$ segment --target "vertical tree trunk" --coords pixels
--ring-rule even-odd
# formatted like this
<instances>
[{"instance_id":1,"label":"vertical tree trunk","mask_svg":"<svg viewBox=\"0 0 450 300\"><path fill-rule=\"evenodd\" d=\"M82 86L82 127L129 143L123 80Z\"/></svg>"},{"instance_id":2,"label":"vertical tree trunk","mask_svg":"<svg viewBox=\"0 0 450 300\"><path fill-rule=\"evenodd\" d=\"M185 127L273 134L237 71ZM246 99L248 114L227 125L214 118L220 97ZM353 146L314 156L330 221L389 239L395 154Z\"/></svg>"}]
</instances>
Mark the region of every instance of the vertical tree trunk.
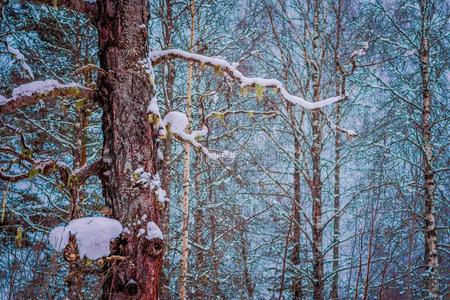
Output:
<instances>
[{"instance_id":1,"label":"vertical tree trunk","mask_svg":"<svg viewBox=\"0 0 450 300\"><path fill-rule=\"evenodd\" d=\"M333 232L333 241L332 239L333 247L333 274L332 285L331 298L335 300L339 299L339 270L340 248L339 240L340 234L340 217L339 213L340 207L340 150L341 144L340 137L340 133L338 129L336 129L335 134L335 156L334 179L334 209ZM341 105L337 104L336 109L336 125L339 126L340 110L340 106Z\"/></svg>"},{"instance_id":2,"label":"vertical tree trunk","mask_svg":"<svg viewBox=\"0 0 450 300\"><path fill-rule=\"evenodd\" d=\"M422 155L424 183L424 197L425 201L424 205L425 227L425 260L427 268L426 285L428 292L427 298L438 299L438 282L436 276L436 271L438 266L437 245L437 236L434 211L434 203L435 185L434 172L432 167L433 159L433 151L431 125L430 123L432 104L432 100L429 81L430 73L429 41L428 38L430 22L429 17L429 12L431 4L426 0L421 0L422 27L420 53L421 66L422 86L423 107L422 114L422 130L423 150Z\"/></svg>"},{"instance_id":3,"label":"vertical tree trunk","mask_svg":"<svg viewBox=\"0 0 450 300\"><path fill-rule=\"evenodd\" d=\"M340 207L340 175L341 143L341 137L339 128L341 116L340 103L337 103L335 113L336 126L335 133L335 155L334 178L334 201L333 206L334 210L333 231L333 237L332 241L333 247L333 262L332 266L333 270L333 274L331 294L331 299L336 300L339 298L339 270L340 248L339 240L340 234L340 217L339 213ZM341 30L342 26L341 22L342 0L339 0L336 9L336 36L335 59L336 82L335 91L337 95L345 95L345 83L340 64L340 54L339 56L340 46Z\"/></svg>"},{"instance_id":4,"label":"vertical tree trunk","mask_svg":"<svg viewBox=\"0 0 450 300\"><path fill-rule=\"evenodd\" d=\"M247 294L248 299L254 299L254 292L255 284L253 283L251 273L249 269L249 260L248 262L249 253L248 255L249 249L249 244L248 239L246 233L246 229L244 225L240 233L241 243L240 248L241 246L241 259L243 271L243 283L244 283Z\"/></svg>"},{"instance_id":5,"label":"vertical tree trunk","mask_svg":"<svg viewBox=\"0 0 450 300\"><path fill-rule=\"evenodd\" d=\"M293 228L292 232L293 240L293 248L291 254L291 262L294 268L294 275L292 281L292 293L293 299L302 299L303 295L302 286L302 278L301 273L296 269L300 268L301 240L301 221L300 216L301 194L301 186L300 169L299 165L301 156L301 147L299 138L296 129L297 124L295 118L292 105L288 106L291 119L291 125L293 129L294 145L294 156L295 160L293 177L294 191L294 199L292 207Z\"/></svg>"},{"instance_id":6,"label":"vertical tree trunk","mask_svg":"<svg viewBox=\"0 0 450 300\"><path fill-rule=\"evenodd\" d=\"M161 188L166 191L167 196L170 200L170 183L171 179L170 168L171 153L172 141L170 133L167 133L166 138L162 141L163 147L163 153L164 157L161 163ZM163 28L164 46L167 50L173 48L172 36L173 26L172 4L172 0L166 0L165 3L166 6L162 9L165 13L163 23ZM165 94L165 103L167 112L171 110L176 72L175 65L171 60L164 65L162 69L167 71L166 77ZM168 300L171 298L170 291L168 287L170 284L170 278L167 273L170 269L171 262L167 255L163 260L163 272L161 276L161 287L160 298L163 300ZM166 205L165 209L161 215L161 229L164 235L166 245L169 245L170 241L169 229L170 221L170 205Z\"/></svg>"},{"instance_id":7,"label":"vertical tree trunk","mask_svg":"<svg viewBox=\"0 0 450 300\"><path fill-rule=\"evenodd\" d=\"M149 17L148 2L139 0L97 0L98 11L97 24L98 29L100 66L106 73L100 73L98 78L99 100L103 109L103 132L104 136L103 155L104 171L102 178L104 197L112 209L114 217L130 230L130 234L126 234L114 253L126 259L109 264L103 290L103 299L144 299L151 300L158 299L159 286L162 262L162 240L147 240L144 235L138 237L138 229L145 229L147 222L152 221L159 224L160 212L156 197L150 188L137 185L132 174L138 167L154 174L156 170L156 149L155 144L156 136L151 124L147 120L146 112L148 104L154 92L151 81L138 62L147 57L148 47L147 21Z\"/></svg>"},{"instance_id":8,"label":"vertical tree trunk","mask_svg":"<svg viewBox=\"0 0 450 300\"><path fill-rule=\"evenodd\" d=\"M205 245L206 243L203 232L205 227L204 220L204 210L205 202L202 196L201 181L199 169L201 164L202 154L198 155L198 152L195 157L194 169L197 170L194 177L194 188L196 196L196 206L194 216L194 241L196 245ZM208 285L208 277L205 273L206 262L205 260L204 249L197 247L195 253L195 268L197 276L195 280L195 292L193 297L203 299Z\"/></svg>"},{"instance_id":9,"label":"vertical tree trunk","mask_svg":"<svg viewBox=\"0 0 450 300\"><path fill-rule=\"evenodd\" d=\"M313 141L311 150L313 170L311 186L312 195L313 223L313 243L312 247L313 257L313 294L315 300L320 300L324 299L324 281L322 247L322 197L321 162L322 140L321 117L321 112L319 108L312 111L312 127ZM320 10L319 0L314 0L314 10L313 25L314 33L312 44L313 57L312 64L312 70L313 92L314 101L320 101L320 84L319 63L318 46L320 34L319 27L319 8Z\"/></svg>"},{"instance_id":10,"label":"vertical tree trunk","mask_svg":"<svg viewBox=\"0 0 450 300\"><path fill-rule=\"evenodd\" d=\"M87 152L85 131L88 126L88 117L86 100L82 99L76 106L76 117L74 131L74 142L75 148L73 151L73 163L72 168L74 170L83 166L87 163ZM83 299L82 291L84 280L84 274L82 269L80 266L80 261L78 258L69 262L69 272L65 280L68 287L68 299ZM69 211L69 220L71 220L82 217L81 208L80 206L83 200L83 196L80 192L83 183L74 178L67 183L71 199L71 207ZM80 33L77 31L77 36L78 40L77 47L77 67L82 67L81 56ZM71 249L77 249L76 238L69 240ZM84 73L84 81L88 84L92 84L90 78L91 77ZM84 57L85 64L87 63L88 57ZM79 30L78 25L77 30Z\"/></svg>"},{"instance_id":11,"label":"vertical tree trunk","mask_svg":"<svg viewBox=\"0 0 450 300\"><path fill-rule=\"evenodd\" d=\"M184 191L183 196L183 210L182 233L182 251L180 275L179 282L180 280L180 299L183 300L187 298L187 280L189 252L189 201L190 179L190 143L185 141L184 146L185 150L184 159L183 188ZM188 70L186 107L187 105L186 114L189 122L191 119L192 84L193 68L193 64L189 62ZM191 27L189 49L191 52L194 44L195 24L195 0L191 0Z\"/></svg>"}]
</instances>

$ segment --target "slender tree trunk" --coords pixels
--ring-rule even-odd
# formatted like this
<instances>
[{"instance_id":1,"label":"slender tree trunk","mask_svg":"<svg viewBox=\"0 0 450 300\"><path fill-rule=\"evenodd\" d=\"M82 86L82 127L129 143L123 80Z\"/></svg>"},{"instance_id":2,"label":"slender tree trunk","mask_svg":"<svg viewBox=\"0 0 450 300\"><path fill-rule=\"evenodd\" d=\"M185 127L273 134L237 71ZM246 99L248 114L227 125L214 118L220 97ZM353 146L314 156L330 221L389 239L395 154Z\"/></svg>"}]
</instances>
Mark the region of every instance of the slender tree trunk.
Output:
<instances>
[{"instance_id":1,"label":"slender tree trunk","mask_svg":"<svg viewBox=\"0 0 450 300\"><path fill-rule=\"evenodd\" d=\"M89 104L82 99L75 107L76 111L76 117L74 131L74 142L75 148L73 151L73 162L72 169L76 169L86 164L87 162L87 152L85 131L88 126L88 117L87 108ZM83 299L82 291L84 280L84 274L80 265L80 261L78 258L69 262L69 272L65 280L68 287L68 299ZM80 192L83 183L74 178L68 182L68 188L70 192L71 202L71 207L69 211L69 220L71 220L82 217L81 208L80 206L83 200L83 196ZM81 68L81 56L80 41L77 44L77 66ZM91 77L84 73L84 80L87 85L92 84L90 78ZM73 249L77 249L76 239L70 239L70 245ZM77 37L79 40L79 33L78 31ZM88 57L85 57L85 64Z\"/></svg>"},{"instance_id":2,"label":"slender tree trunk","mask_svg":"<svg viewBox=\"0 0 450 300\"><path fill-rule=\"evenodd\" d=\"M171 181L170 166L172 141L170 133L166 133L166 138L162 141L163 147L163 154L164 158L161 162L161 188L165 191L168 198L170 199L170 183ZM165 0L165 7L161 10L165 11L163 26L164 45L167 50L173 48L172 37L173 25L172 4L172 0ZM171 106L173 98L173 93L176 74L176 70L173 62L169 61L164 65L163 70L167 69L165 91L165 103L167 111L172 111ZM163 260L163 272L161 278L161 289L160 298L163 300L169 300L171 297L168 287L170 284L170 277L167 273L170 269L170 259L166 255ZM170 241L170 233L169 229L170 219L170 205L167 205L161 215L161 229L164 235L166 245L169 245Z\"/></svg>"},{"instance_id":3,"label":"slender tree trunk","mask_svg":"<svg viewBox=\"0 0 450 300\"><path fill-rule=\"evenodd\" d=\"M427 297L434 299L439 299L438 282L436 272L438 267L437 244L437 234L435 220L434 203L435 187L436 187L433 168L432 166L433 160L433 151L431 125L430 118L431 118L432 102L430 87L430 71L429 42L428 38L430 22L429 17L429 12L431 4L426 0L421 0L422 25L420 55L421 65L422 87L423 106L422 115L422 130L423 150L422 155L424 183L424 195L425 201L424 205L425 227L425 260L427 268L426 273L426 289L429 291Z\"/></svg>"},{"instance_id":4,"label":"slender tree trunk","mask_svg":"<svg viewBox=\"0 0 450 300\"><path fill-rule=\"evenodd\" d=\"M2 22L3 14L4 0L0 0L0 23ZM0 30L1 28L1 23L0 25Z\"/></svg>"},{"instance_id":5,"label":"slender tree trunk","mask_svg":"<svg viewBox=\"0 0 450 300\"><path fill-rule=\"evenodd\" d=\"M297 123L295 119L295 116L292 105L289 105L288 108L291 120L291 125L293 129L294 147L294 156L295 160L293 177L294 193L294 198L292 208L293 227L292 232L293 246L291 254L291 260L294 270L294 275L292 279L292 295L293 299L302 299L303 295L302 286L302 278L301 273L296 269L300 268L301 240L301 221L300 216L301 194L301 177L299 164L301 157L301 147L298 135L296 131Z\"/></svg>"},{"instance_id":6,"label":"slender tree trunk","mask_svg":"<svg viewBox=\"0 0 450 300\"><path fill-rule=\"evenodd\" d=\"M98 11L97 22L99 41L99 50L100 66L106 73L100 73L98 78L99 100L103 109L103 132L104 136L103 155L104 171L101 177L105 199L112 209L113 216L132 232L124 236L120 244L112 253L126 258L109 264L103 288L103 299L138 299L153 300L158 299L160 277L162 264L163 241L157 239L147 240L144 235L138 236L139 229L145 229L147 222L152 221L159 225L160 217L160 207L154 194L149 187L137 185L133 178L133 172L140 167L149 173L156 174L156 133L147 119L146 113L148 104L154 93L151 81L139 63L148 53L148 41L147 24L149 16L148 2L139 0L97 0Z\"/></svg>"},{"instance_id":7,"label":"slender tree trunk","mask_svg":"<svg viewBox=\"0 0 450 300\"><path fill-rule=\"evenodd\" d=\"M333 206L334 210L333 231L333 237L332 241L333 247L333 262L332 266L333 270L333 275L331 291L331 298L335 300L339 299L339 270L340 248L339 237L340 239L340 217L339 213L340 207L340 170L341 166L340 162L341 156L341 133L339 129L341 116L341 110L340 103L337 103L335 111L335 123L337 128L335 130L335 155L334 178L334 201ZM340 55L339 53L340 49L341 31L342 25L341 20L342 0L339 0L336 9L336 35L335 58L336 84L335 91L338 96L340 94L345 95L345 83L340 64Z\"/></svg>"},{"instance_id":8,"label":"slender tree trunk","mask_svg":"<svg viewBox=\"0 0 450 300\"><path fill-rule=\"evenodd\" d=\"M187 297L187 280L189 252L189 201L190 179L190 143L185 141L184 148L185 146L184 163L183 186L184 191L183 196L183 210L182 233L182 251L180 275L180 299L185 300ZM192 80L193 70L193 64L189 62L187 85L187 105L186 114L189 121L191 120ZM194 42L195 28L195 0L191 0L191 26L189 50L192 51Z\"/></svg>"},{"instance_id":9,"label":"slender tree trunk","mask_svg":"<svg viewBox=\"0 0 450 300\"><path fill-rule=\"evenodd\" d=\"M321 114L320 108L312 111L312 127L313 141L311 150L313 170L311 186L312 195L313 223L313 243L312 247L313 257L313 292L315 300L320 300L324 299L324 281L322 247L322 236L323 232L322 225L322 189L321 170L320 166L321 160L322 143ZM320 10L319 0L315 0L314 5L314 10L313 25L314 33L312 44L312 48L314 56L312 63L313 96L315 101L320 101L320 80L318 54L318 45L320 36L319 27L319 8Z\"/></svg>"},{"instance_id":10,"label":"slender tree trunk","mask_svg":"<svg viewBox=\"0 0 450 300\"><path fill-rule=\"evenodd\" d=\"M241 236L241 257L243 266L243 283L244 283L248 298L246 299L254 299L254 292L255 284L253 283L251 273L249 269L249 260L248 262L249 253L248 255L249 250L249 246L248 239L247 239L245 226L243 226L240 236Z\"/></svg>"},{"instance_id":11,"label":"slender tree trunk","mask_svg":"<svg viewBox=\"0 0 450 300\"><path fill-rule=\"evenodd\" d=\"M196 195L196 206L194 216L194 240L195 244L200 245L204 245L207 243L203 237L203 230L205 229L204 222L204 202L201 191L201 182L200 173L199 169L201 164L201 156L196 154L195 158L194 169L197 170L194 177L194 188ZM194 298L198 298L203 299L205 296L205 290L208 284L208 278L205 273L205 260L204 251L201 247L197 247L195 253L195 264L196 274L201 275L196 277L195 284L196 287L195 290Z\"/></svg>"}]
</instances>

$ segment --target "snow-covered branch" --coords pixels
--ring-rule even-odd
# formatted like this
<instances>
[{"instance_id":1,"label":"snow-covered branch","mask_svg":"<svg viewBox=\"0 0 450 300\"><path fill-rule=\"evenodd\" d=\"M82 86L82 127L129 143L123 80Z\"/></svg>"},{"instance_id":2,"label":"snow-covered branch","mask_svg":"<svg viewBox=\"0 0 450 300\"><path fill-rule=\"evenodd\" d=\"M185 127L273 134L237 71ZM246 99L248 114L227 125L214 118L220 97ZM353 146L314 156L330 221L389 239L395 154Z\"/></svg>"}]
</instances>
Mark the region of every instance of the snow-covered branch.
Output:
<instances>
[{"instance_id":1,"label":"snow-covered branch","mask_svg":"<svg viewBox=\"0 0 450 300\"><path fill-rule=\"evenodd\" d=\"M34 76L30 66L27 64L25 56L21 53L21 51L11 46L10 44L6 43L6 47L8 52L17 60L19 61L22 67L27 73L29 77L33 80L34 80Z\"/></svg>"},{"instance_id":2,"label":"snow-covered branch","mask_svg":"<svg viewBox=\"0 0 450 300\"><path fill-rule=\"evenodd\" d=\"M93 99L95 95L95 91L89 88L84 87L76 83L62 84L55 80L47 80L43 81L35 81L21 85L13 89L12 96L9 98L0 95L0 114L9 113L26 106L32 105L42 100L52 100L56 97L75 97L80 98Z\"/></svg>"},{"instance_id":3,"label":"snow-covered branch","mask_svg":"<svg viewBox=\"0 0 450 300\"><path fill-rule=\"evenodd\" d=\"M297 96L291 94L287 91L279 80L254 77L253 78L244 76L238 69L224 59L196 54L177 49L168 49L170 50L152 51L149 55L153 65L156 65L164 61L171 59L181 59L214 67L219 73L224 73L239 83L242 88L255 87L258 93L258 89L271 88L276 89L280 94L282 98L294 104L298 104L307 109L315 109L320 108L341 100L346 97L341 95L315 102L311 102Z\"/></svg>"},{"instance_id":4,"label":"snow-covered branch","mask_svg":"<svg viewBox=\"0 0 450 300\"><path fill-rule=\"evenodd\" d=\"M357 137L359 135L353 130L349 129L336 125L325 113L322 114L327 122L331 129L340 131L341 132L346 134L347 138Z\"/></svg>"},{"instance_id":5,"label":"snow-covered branch","mask_svg":"<svg viewBox=\"0 0 450 300\"><path fill-rule=\"evenodd\" d=\"M234 154L231 152L226 150L219 152L215 152L211 151L197 141L198 137L206 136L208 132L207 126L203 126L201 130L194 130L190 133L184 132L188 126L188 118L184 113L173 111L166 114L160 125L161 127L161 131L160 135L165 135L165 128L167 127L170 131L170 132L174 133L181 139L192 144L195 147L199 149L210 159L215 160L221 158L227 158L234 159Z\"/></svg>"}]
</instances>

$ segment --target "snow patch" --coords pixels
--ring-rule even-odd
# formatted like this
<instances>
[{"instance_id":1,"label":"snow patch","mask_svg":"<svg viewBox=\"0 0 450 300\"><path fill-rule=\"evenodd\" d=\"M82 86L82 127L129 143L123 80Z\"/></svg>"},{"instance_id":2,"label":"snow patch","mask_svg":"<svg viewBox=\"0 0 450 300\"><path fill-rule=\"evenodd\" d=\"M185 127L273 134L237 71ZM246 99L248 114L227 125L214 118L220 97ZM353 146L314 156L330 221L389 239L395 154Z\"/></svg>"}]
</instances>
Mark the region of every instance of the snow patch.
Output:
<instances>
[{"instance_id":1,"label":"snow patch","mask_svg":"<svg viewBox=\"0 0 450 300\"><path fill-rule=\"evenodd\" d=\"M147 113L151 113L155 115L160 116L160 113L159 108L157 102L157 98L153 96L149 104L147 109Z\"/></svg>"},{"instance_id":2,"label":"snow patch","mask_svg":"<svg viewBox=\"0 0 450 300\"><path fill-rule=\"evenodd\" d=\"M69 241L69 234L75 235L79 252L80 258L86 257L93 260L110 255L110 241L118 237L124 230L120 222L114 219L103 217L87 217L85 218L75 219L71 221L65 226L60 226L53 229L50 233L49 237L50 243L54 249L60 252L65 248Z\"/></svg>"},{"instance_id":3,"label":"snow patch","mask_svg":"<svg viewBox=\"0 0 450 300\"><path fill-rule=\"evenodd\" d=\"M147 223L147 232L146 239L149 240L158 239L163 240L163 235L159 227L152 221Z\"/></svg>"},{"instance_id":4,"label":"snow patch","mask_svg":"<svg viewBox=\"0 0 450 300\"><path fill-rule=\"evenodd\" d=\"M145 229L141 228L138 230L137 237L138 237L142 236L145 232Z\"/></svg>"},{"instance_id":5,"label":"snow patch","mask_svg":"<svg viewBox=\"0 0 450 300\"><path fill-rule=\"evenodd\" d=\"M2 105L8 102L8 99L2 95L0 95L0 105Z\"/></svg>"},{"instance_id":6,"label":"snow patch","mask_svg":"<svg viewBox=\"0 0 450 300\"><path fill-rule=\"evenodd\" d=\"M176 111L171 111L173 112L169 112L164 118L162 124L164 128L166 125L170 125L170 131L174 133L179 134L185 130L187 128L188 124L188 120L187 116L183 113Z\"/></svg>"},{"instance_id":7,"label":"snow patch","mask_svg":"<svg viewBox=\"0 0 450 300\"><path fill-rule=\"evenodd\" d=\"M169 202L166 191L162 189L159 174L152 175L151 173L147 172L145 172L143 168L138 168L133 172L139 176L138 183L144 185L144 186L148 186L153 190L155 191L155 195L157 196L157 200L162 203ZM147 217L147 215L144 216Z\"/></svg>"}]
</instances>

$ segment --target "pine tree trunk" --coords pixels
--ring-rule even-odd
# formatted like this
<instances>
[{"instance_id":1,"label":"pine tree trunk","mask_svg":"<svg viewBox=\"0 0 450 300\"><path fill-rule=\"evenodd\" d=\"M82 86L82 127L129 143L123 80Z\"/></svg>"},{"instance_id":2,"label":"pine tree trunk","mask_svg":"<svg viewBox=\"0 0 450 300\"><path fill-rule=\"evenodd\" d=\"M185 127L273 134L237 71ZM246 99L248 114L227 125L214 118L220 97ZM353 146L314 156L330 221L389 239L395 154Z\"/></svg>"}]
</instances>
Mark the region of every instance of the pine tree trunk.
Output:
<instances>
[{"instance_id":1,"label":"pine tree trunk","mask_svg":"<svg viewBox=\"0 0 450 300\"><path fill-rule=\"evenodd\" d=\"M154 93L152 83L138 62L146 57L148 52L147 25L149 14L147 1L137 0L97 0L98 11L97 24L98 29L100 66L106 73L100 73L98 78L99 100L103 109L103 132L104 136L103 155L104 171L102 178L104 197L112 209L113 216L132 232L126 235L114 253L126 258L109 264L103 290L103 299L142 299L153 300L158 299L159 286L162 263L162 241L156 240L148 241L144 236L137 237L138 230L145 227L148 221L159 223L160 213L156 198L150 188L137 185L133 177L133 172L140 167L153 174L156 172L156 160L155 133L146 116L147 106Z\"/></svg>"},{"instance_id":2,"label":"pine tree trunk","mask_svg":"<svg viewBox=\"0 0 450 300\"><path fill-rule=\"evenodd\" d=\"M422 31L420 53L421 65L422 87L423 106L422 115L422 128L423 150L422 155L424 183L424 192L425 240L425 260L427 268L426 285L428 292L427 298L438 299L438 282L436 276L436 271L438 266L437 245L437 236L434 211L434 198L436 183L435 185L434 172L432 167L433 157L433 151L431 125L430 119L431 117L432 101L429 78L430 74L430 65L428 33L429 29L429 19L427 9L429 9L430 4L423 0L421 4L422 16Z\"/></svg>"}]
</instances>

